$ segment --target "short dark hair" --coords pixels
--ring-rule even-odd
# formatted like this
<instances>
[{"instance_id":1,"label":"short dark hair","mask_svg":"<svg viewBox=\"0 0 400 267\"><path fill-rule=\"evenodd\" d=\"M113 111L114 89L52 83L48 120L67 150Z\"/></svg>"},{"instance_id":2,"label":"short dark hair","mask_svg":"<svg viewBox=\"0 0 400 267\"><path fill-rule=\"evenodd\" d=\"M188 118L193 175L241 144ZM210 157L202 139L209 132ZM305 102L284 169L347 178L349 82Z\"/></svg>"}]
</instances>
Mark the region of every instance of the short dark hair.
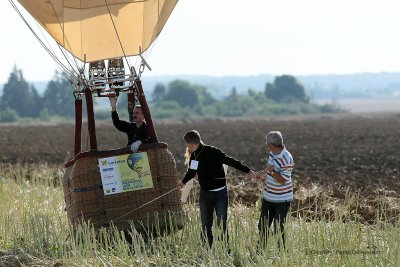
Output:
<instances>
[{"instance_id":1,"label":"short dark hair","mask_svg":"<svg viewBox=\"0 0 400 267\"><path fill-rule=\"evenodd\" d=\"M199 144L201 143L201 137L198 131L194 130L190 130L185 134L183 138L186 143Z\"/></svg>"}]
</instances>

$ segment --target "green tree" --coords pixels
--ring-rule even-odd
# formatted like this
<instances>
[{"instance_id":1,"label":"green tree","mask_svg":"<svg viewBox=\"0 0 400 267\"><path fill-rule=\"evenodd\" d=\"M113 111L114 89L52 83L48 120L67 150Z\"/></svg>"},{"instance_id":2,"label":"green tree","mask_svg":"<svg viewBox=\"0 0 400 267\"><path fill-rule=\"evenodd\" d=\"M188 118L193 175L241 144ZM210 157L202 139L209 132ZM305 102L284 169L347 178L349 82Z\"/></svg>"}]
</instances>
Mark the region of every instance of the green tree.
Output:
<instances>
[{"instance_id":1,"label":"green tree","mask_svg":"<svg viewBox=\"0 0 400 267\"><path fill-rule=\"evenodd\" d=\"M236 87L232 87L230 93L227 98L228 101L236 102L238 100L238 96Z\"/></svg>"},{"instance_id":2,"label":"green tree","mask_svg":"<svg viewBox=\"0 0 400 267\"><path fill-rule=\"evenodd\" d=\"M273 84L267 82L265 89L265 93L266 97L272 99L276 101L281 101L286 102L294 100L305 102L308 102L308 99L306 95L304 87L300 83L294 76L288 75L276 76Z\"/></svg>"},{"instance_id":3,"label":"green tree","mask_svg":"<svg viewBox=\"0 0 400 267\"><path fill-rule=\"evenodd\" d=\"M192 84L191 86L197 94L198 96L198 104L205 105L210 105L214 103L215 101L215 100L205 86L196 84Z\"/></svg>"},{"instance_id":4,"label":"green tree","mask_svg":"<svg viewBox=\"0 0 400 267\"><path fill-rule=\"evenodd\" d=\"M259 96L259 94L256 90L249 88L248 91L248 95L253 98L255 98Z\"/></svg>"},{"instance_id":5,"label":"green tree","mask_svg":"<svg viewBox=\"0 0 400 267\"><path fill-rule=\"evenodd\" d=\"M43 96L43 107L46 108L48 113L54 115L65 116L69 116L69 117L74 115L74 98L72 93L73 89L65 73L61 73L56 71L54 76L52 80L48 84Z\"/></svg>"},{"instance_id":6,"label":"green tree","mask_svg":"<svg viewBox=\"0 0 400 267\"><path fill-rule=\"evenodd\" d=\"M14 67L14 68L7 82L4 86L3 91L0 102L1 102L1 110L5 110L7 108L14 110L22 117L36 117L39 115L41 108L40 96L38 94L35 88L31 85L24 79L22 71Z\"/></svg>"},{"instance_id":7,"label":"green tree","mask_svg":"<svg viewBox=\"0 0 400 267\"><path fill-rule=\"evenodd\" d=\"M43 121L49 121L51 117L46 107L44 107L41 111L39 115L40 120Z\"/></svg>"},{"instance_id":8,"label":"green tree","mask_svg":"<svg viewBox=\"0 0 400 267\"><path fill-rule=\"evenodd\" d=\"M165 97L166 93L166 88L164 84L162 83L157 83L152 93L152 102L154 103L158 103L162 101Z\"/></svg>"},{"instance_id":9,"label":"green tree","mask_svg":"<svg viewBox=\"0 0 400 267\"><path fill-rule=\"evenodd\" d=\"M188 107L197 105L199 102L199 96L195 89L194 89L190 83L190 82L182 80L174 80L168 84L168 90L165 97L165 100L172 101L176 101L180 106L184 107Z\"/></svg>"},{"instance_id":10,"label":"green tree","mask_svg":"<svg viewBox=\"0 0 400 267\"><path fill-rule=\"evenodd\" d=\"M19 120L19 116L17 112L14 110L8 107L1 111L0 112L0 122L15 122Z\"/></svg>"}]
</instances>

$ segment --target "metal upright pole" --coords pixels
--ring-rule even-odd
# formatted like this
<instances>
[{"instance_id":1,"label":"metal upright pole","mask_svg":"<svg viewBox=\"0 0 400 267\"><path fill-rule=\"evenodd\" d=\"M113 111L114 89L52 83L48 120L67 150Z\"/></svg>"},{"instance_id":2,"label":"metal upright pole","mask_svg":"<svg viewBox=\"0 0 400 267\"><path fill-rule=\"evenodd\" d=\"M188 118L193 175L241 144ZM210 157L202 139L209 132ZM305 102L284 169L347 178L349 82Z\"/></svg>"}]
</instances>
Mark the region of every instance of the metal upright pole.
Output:
<instances>
[{"instance_id":1,"label":"metal upright pole","mask_svg":"<svg viewBox=\"0 0 400 267\"><path fill-rule=\"evenodd\" d=\"M95 129L95 120L94 115L93 102L91 90L87 87L85 90L85 94L87 110L88 122L88 129L90 141L90 150L97 150L96 130Z\"/></svg>"},{"instance_id":2,"label":"metal upright pole","mask_svg":"<svg viewBox=\"0 0 400 267\"><path fill-rule=\"evenodd\" d=\"M141 80L140 79L136 79L135 81L138 94L139 103L140 103L146 122L148 129L148 131L151 142L158 142L158 138L153 124L150 112L144 93L142 86Z\"/></svg>"},{"instance_id":3,"label":"metal upright pole","mask_svg":"<svg viewBox=\"0 0 400 267\"><path fill-rule=\"evenodd\" d=\"M81 152L81 146L82 140L81 142L82 128L82 100L77 98L75 100L75 135L74 154L75 156Z\"/></svg>"},{"instance_id":4,"label":"metal upright pole","mask_svg":"<svg viewBox=\"0 0 400 267\"><path fill-rule=\"evenodd\" d=\"M133 110L135 103L135 99L134 92L130 91L127 95L128 99L128 105L129 121L132 122L133 122Z\"/></svg>"}]
</instances>

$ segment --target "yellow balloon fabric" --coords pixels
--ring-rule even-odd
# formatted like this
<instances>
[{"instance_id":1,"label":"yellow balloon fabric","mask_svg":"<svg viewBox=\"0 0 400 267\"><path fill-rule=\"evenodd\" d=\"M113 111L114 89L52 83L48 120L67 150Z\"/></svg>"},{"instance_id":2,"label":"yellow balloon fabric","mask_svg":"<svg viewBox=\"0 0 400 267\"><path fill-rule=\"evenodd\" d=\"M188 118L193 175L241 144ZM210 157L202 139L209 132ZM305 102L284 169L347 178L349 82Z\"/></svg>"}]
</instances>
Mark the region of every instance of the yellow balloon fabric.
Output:
<instances>
[{"instance_id":1,"label":"yellow balloon fabric","mask_svg":"<svg viewBox=\"0 0 400 267\"><path fill-rule=\"evenodd\" d=\"M88 62L125 56L132 56L144 51L148 48L160 33L174 8L179 0L144 0L138 1L128 0L18 0L23 7L32 15L57 42L77 58L84 62Z\"/></svg>"}]
</instances>

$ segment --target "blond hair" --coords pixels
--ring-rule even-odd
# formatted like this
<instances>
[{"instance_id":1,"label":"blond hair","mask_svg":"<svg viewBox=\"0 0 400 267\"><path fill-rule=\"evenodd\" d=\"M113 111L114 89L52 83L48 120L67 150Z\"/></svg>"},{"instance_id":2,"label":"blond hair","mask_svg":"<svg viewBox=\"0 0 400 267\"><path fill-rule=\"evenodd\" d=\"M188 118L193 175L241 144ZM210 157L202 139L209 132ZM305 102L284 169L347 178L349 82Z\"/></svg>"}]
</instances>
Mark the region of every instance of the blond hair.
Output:
<instances>
[{"instance_id":1,"label":"blond hair","mask_svg":"<svg viewBox=\"0 0 400 267\"><path fill-rule=\"evenodd\" d=\"M184 156L185 160L184 164L187 165L188 165L190 160L191 154L188 147L186 147L186 150Z\"/></svg>"}]
</instances>

